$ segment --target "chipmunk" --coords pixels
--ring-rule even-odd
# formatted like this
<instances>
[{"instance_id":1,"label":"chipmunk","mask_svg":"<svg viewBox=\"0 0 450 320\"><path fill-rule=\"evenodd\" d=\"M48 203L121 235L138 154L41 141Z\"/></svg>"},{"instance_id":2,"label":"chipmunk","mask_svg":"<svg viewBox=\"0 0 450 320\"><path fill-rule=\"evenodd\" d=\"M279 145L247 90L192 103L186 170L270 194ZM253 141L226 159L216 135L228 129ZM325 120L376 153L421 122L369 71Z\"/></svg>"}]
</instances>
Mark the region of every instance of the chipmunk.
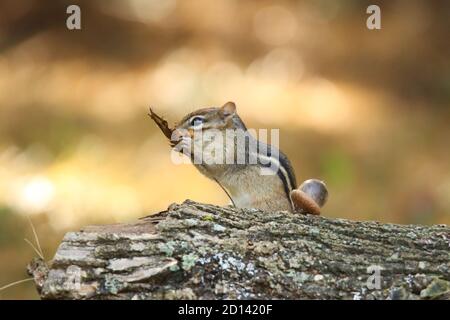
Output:
<instances>
[{"instance_id":1,"label":"chipmunk","mask_svg":"<svg viewBox=\"0 0 450 320\"><path fill-rule=\"evenodd\" d=\"M240 208L254 208L264 210L298 212L304 214L320 215L320 210L327 200L328 192L325 183L316 179L305 180L297 189L295 173L287 157L275 147L261 142L248 133L247 127L237 113L236 106L233 102L228 102L219 108L206 108L197 110L185 116L174 128L170 128L165 120L154 113L151 108L149 114L165 135L169 139L171 146L180 152L187 150L193 164L202 174L218 183L226 193L235 207ZM241 132L246 133L246 139L243 146L236 143L236 136L226 134L231 130L235 132ZM223 151L224 157L220 162L215 161L218 150ZM271 174L262 174L262 169L271 170ZM213 139L206 138L210 132L214 132ZM194 161L198 155L203 161ZM235 160L230 162L222 160L225 158ZM257 148L250 148L251 144L259 146ZM236 161L240 156L243 162ZM217 139L218 135L222 139Z\"/></svg>"}]
</instances>

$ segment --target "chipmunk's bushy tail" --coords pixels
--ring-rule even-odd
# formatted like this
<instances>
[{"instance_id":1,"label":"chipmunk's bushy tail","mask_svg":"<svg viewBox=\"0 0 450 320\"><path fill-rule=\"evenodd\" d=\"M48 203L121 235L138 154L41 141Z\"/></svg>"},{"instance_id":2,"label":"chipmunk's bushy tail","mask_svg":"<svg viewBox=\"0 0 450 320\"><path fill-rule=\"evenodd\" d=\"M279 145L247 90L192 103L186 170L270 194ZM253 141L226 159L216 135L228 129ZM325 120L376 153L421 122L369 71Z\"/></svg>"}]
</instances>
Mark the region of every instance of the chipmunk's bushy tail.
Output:
<instances>
[{"instance_id":1,"label":"chipmunk's bushy tail","mask_svg":"<svg viewBox=\"0 0 450 320\"><path fill-rule=\"evenodd\" d=\"M295 211L305 214L309 214L320 215L321 211L321 207L323 207L327 200L328 196L328 191L326 186L324 182L316 179L310 179L305 181L301 184L299 188L292 190L290 194L294 207Z\"/></svg>"}]
</instances>

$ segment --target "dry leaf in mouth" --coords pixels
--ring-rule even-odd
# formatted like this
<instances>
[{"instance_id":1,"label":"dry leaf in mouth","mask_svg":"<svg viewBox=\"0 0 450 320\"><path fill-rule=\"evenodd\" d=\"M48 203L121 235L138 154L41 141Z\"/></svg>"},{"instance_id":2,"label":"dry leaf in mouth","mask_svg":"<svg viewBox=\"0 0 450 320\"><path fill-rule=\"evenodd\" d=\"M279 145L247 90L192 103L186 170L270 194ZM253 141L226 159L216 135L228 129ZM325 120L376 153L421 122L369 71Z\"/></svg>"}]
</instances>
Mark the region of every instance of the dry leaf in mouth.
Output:
<instances>
[{"instance_id":1,"label":"dry leaf in mouth","mask_svg":"<svg viewBox=\"0 0 450 320\"><path fill-rule=\"evenodd\" d=\"M159 116L155 113L153 111L150 107L149 110L149 115L151 118L157 125L165 136L170 140L172 135L173 129L169 127L168 122L161 117Z\"/></svg>"}]
</instances>

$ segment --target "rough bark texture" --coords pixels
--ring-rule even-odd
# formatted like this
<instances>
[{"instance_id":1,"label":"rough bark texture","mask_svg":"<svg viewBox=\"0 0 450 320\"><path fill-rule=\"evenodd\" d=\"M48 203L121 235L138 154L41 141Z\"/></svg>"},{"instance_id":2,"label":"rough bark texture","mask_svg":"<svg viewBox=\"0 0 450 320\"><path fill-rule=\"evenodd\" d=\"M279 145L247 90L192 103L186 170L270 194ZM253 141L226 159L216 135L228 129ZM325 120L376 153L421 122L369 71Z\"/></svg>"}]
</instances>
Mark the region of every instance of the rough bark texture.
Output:
<instances>
[{"instance_id":1,"label":"rough bark texture","mask_svg":"<svg viewBox=\"0 0 450 320\"><path fill-rule=\"evenodd\" d=\"M220 207L187 201L180 205L171 205L168 210L130 224L91 226L80 231L67 233L49 266L38 259L29 264L29 272L34 276L37 288L43 299L222 299L228 298L247 299L421 299L448 299L450 295L450 229L445 226L426 226L382 224L375 222L359 222L278 212L268 212ZM372 274L366 270L371 266L382 267L380 289L369 289L366 282Z\"/></svg>"}]
</instances>

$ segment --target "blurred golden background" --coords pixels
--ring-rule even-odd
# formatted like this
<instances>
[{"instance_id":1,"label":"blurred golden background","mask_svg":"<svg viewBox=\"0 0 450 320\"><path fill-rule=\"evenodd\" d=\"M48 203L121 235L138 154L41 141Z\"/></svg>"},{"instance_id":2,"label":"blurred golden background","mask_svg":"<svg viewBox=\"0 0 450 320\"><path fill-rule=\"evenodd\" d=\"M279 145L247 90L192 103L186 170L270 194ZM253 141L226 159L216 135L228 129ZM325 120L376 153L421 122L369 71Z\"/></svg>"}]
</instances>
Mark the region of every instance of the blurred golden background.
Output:
<instances>
[{"instance_id":1,"label":"blurred golden background","mask_svg":"<svg viewBox=\"0 0 450 320\"><path fill-rule=\"evenodd\" d=\"M450 26L448 1L376 1L381 8L382 30L366 29L366 9L372 1L350 0L339 1L135 0L98 0L75 1L1 0L0 9L0 286L26 278L26 265L35 254L23 238L34 239L26 216L32 217L46 258L50 261L64 233L87 224L124 222L165 209L171 203L189 199L217 204L228 204L227 197L219 187L199 174L192 165L172 165L168 143L146 114L150 105L172 123L188 112L203 106L219 106L229 100L235 101L240 115L250 128L279 128L281 148L291 159L299 182L312 177L327 181L331 195L324 216L399 223L440 224L450 222L450 121ZM37 298L33 285L29 282L0 291L0 299ZM66 7L77 3L81 9L82 31L66 29Z\"/></svg>"}]
</instances>

